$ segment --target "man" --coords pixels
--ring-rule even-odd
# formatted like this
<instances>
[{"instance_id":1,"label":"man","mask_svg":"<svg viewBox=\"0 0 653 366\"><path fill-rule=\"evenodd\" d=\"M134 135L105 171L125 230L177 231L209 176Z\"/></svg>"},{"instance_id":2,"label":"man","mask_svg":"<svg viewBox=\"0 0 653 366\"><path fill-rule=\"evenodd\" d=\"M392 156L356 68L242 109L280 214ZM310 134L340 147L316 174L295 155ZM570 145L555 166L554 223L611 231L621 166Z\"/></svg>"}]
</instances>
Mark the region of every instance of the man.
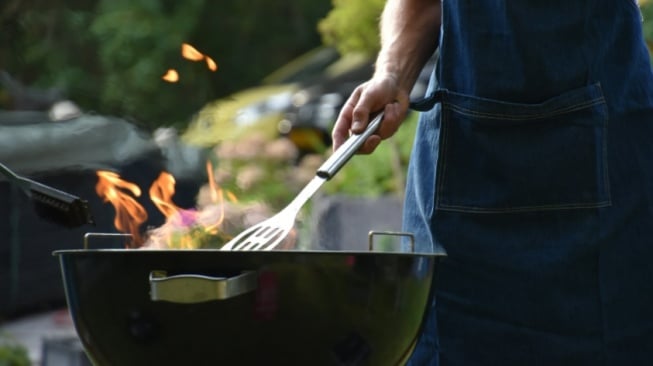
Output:
<instances>
[{"instance_id":1,"label":"man","mask_svg":"<svg viewBox=\"0 0 653 366\"><path fill-rule=\"evenodd\" d=\"M405 199L404 230L412 232L421 251L446 251L448 256L440 268L434 302L409 365L653 365L653 196L653 76L641 29L641 16L635 0L445 0L388 0L381 18L381 47L372 79L357 88L344 106L333 130L334 147L338 148L350 133L362 132L373 112L385 111L384 121L375 135L369 138L359 152L369 153L398 129L409 108L408 93L423 64L437 47L440 55L426 100L416 106L423 108L414 144Z\"/></svg>"}]
</instances>

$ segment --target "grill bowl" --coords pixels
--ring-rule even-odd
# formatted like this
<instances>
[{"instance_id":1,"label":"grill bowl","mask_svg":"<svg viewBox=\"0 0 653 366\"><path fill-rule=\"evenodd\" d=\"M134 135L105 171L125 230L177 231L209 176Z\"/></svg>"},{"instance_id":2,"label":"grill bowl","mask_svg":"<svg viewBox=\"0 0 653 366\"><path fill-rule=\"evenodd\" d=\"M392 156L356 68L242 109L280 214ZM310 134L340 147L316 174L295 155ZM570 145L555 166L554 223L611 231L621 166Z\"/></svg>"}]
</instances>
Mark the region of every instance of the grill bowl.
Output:
<instances>
[{"instance_id":1,"label":"grill bowl","mask_svg":"<svg viewBox=\"0 0 653 366\"><path fill-rule=\"evenodd\" d=\"M411 353L421 326L438 263L444 257L438 254L326 251L285 251L251 252L204 250L166 250L95 249L55 251L60 262L68 305L78 334L88 355L96 365L263 365L370 365L377 366L402 364ZM244 273L249 274L251 287L221 299L207 299L188 290L196 279L201 281L207 277L237 278ZM182 278L178 292L160 286L154 278L157 273L173 278ZM170 298L187 292L187 302Z\"/></svg>"}]
</instances>

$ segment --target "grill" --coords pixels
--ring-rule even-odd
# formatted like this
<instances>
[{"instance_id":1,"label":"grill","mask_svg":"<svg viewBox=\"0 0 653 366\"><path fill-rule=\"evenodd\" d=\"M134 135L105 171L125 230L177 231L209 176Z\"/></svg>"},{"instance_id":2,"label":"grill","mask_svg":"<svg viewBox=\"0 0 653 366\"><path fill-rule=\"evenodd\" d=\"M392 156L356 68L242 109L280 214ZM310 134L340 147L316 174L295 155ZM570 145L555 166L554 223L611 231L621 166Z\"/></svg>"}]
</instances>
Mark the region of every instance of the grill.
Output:
<instances>
[{"instance_id":1,"label":"grill","mask_svg":"<svg viewBox=\"0 0 653 366\"><path fill-rule=\"evenodd\" d=\"M68 305L77 331L89 358L97 365L195 365L210 364L243 365L279 364L292 365L402 365L410 355L417 339L441 255L432 253L409 253L362 251L302 251L282 250L260 251L104 249L81 249L54 252L60 262ZM116 234L91 234L85 240L94 240L115 238ZM375 233L370 233L370 249L373 245Z\"/></svg>"}]
</instances>

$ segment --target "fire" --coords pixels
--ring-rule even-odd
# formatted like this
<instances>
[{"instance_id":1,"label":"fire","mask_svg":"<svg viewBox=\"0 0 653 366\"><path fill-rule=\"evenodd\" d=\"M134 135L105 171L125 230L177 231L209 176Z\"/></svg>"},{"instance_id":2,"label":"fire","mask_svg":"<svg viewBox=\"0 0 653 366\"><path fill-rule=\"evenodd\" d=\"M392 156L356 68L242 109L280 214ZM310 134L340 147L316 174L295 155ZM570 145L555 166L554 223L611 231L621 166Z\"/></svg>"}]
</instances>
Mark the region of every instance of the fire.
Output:
<instances>
[{"instance_id":1,"label":"fire","mask_svg":"<svg viewBox=\"0 0 653 366\"><path fill-rule=\"evenodd\" d=\"M211 71L217 71L218 67L216 63L213 59L208 56L205 56L206 60L207 66Z\"/></svg>"},{"instance_id":2,"label":"fire","mask_svg":"<svg viewBox=\"0 0 653 366\"><path fill-rule=\"evenodd\" d=\"M206 63L209 70L213 71L217 71L217 65L215 61L209 56L204 54L191 45L187 43L182 43L181 52L182 57L186 59L192 61L196 61L194 62L205 60Z\"/></svg>"},{"instance_id":3,"label":"fire","mask_svg":"<svg viewBox=\"0 0 653 366\"><path fill-rule=\"evenodd\" d=\"M175 185L176 181L172 175L166 172L161 172L158 179L152 184L149 190L149 194L151 199L157 208L167 217L171 217L181 209L172 202L172 197L175 191Z\"/></svg>"},{"instance_id":4,"label":"fire","mask_svg":"<svg viewBox=\"0 0 653 366\"><path fill-rule=\"evenodd\" d=\"M182 57L183 57L188 60L195 61L201 61L205 56L194 47L191 45L186 43L182 43L181 51Z\"/></svg>"},{"instance_id":5,"label":"fire","mask_svg":"<svg viewBox=\"0 0 653 366\"><path fill-rule=\"evenodd\" d=\"M132 183L122 180L119 175L113 172L105 171L98 171L97 174L99 179L96 185L96 192L104 201L112 204L116 211L116 215L114 221L114 225L119 231L132 234L132 242L128 245L133 247L142 242L142 238L138 229L141 224L147 220L148 216L145 210L132 196L140 197L141 191L139 187ZM131 193L131 197L128 193Z\"/></svg>"},{"instance_id":6,"label":"fire","mask_svg":"<svg viewBox=\"0 0 653 366\"><path fill-rule=\"evenodd\" d=\"M213 72L217 71L218 67L217 63L209 56L204 54L198 50L193 46L187 43L182 43L181 48L181 54L183 58L187 60L196 62L200 61L205 60L208 69ZM162 78L164 80L171 83L175 83L179 81L180 77L178 72L174 69L169 69L166 73Z\"/></svg>"},{"instance_id":7,"label":"fire","mask_svg":"<svg viewBox=\"0 0 653 366\"><path fill-rule=\"evenodd\" d=\"M179 75L177 71L173 69L169 69L162 77L162 79L168 82L173 83L178 82L179 80Z\"/></svg>"},{"instance_id":8,"label":"fire","mask_svg":"<svg viewBox=\"0 0 653 366\"><path fill-rule=\"evenodd\" d=\"M150 199L166 219L165 224L148 232L146 237L141 234L140 227L148 218L147 212L134 197L141 197L141 189L135 184L124 180L115 172L101 171L97 172L99 180L96 186L96 192L104 201L112 204L116 212L114 224L118 231L132 235L132 240L127 247L171 248L190 249L197 248L201 242L211 236L222 235L221 230L225 220L225 207L233 203L237 203L237 198L233 193L224 190L214 182L212 163L207 162L206 167L209 178L209 193L212 203L211 207L201 211L194 209L184 209L176 205L172 199L175 193L175 178L169 172L161 172L159 176L151 185L148 192Z\"/></svg>"}]
</instances>

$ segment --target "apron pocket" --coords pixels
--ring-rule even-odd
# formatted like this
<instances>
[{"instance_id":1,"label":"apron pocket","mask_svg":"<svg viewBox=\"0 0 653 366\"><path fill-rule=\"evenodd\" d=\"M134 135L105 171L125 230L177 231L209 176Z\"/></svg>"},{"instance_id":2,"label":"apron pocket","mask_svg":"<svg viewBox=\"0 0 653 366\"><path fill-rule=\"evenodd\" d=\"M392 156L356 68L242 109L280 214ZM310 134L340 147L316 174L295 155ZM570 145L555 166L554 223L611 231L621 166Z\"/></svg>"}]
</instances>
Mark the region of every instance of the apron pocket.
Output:
<instances>
[{"instance_id":1,"label":"apron pocket","mask_svg":"<svg viewBox=\"0 0 653 366\"><path fill-rule=\"evenodd\" d=\"M573 90L539 104L519 104L481 98L441 90L442 111L440 148L438 161L436 209L451 211L494 213L604 207L610 205L606 149L607 108L599 83Z\"/></svg>"}]
</instances>

